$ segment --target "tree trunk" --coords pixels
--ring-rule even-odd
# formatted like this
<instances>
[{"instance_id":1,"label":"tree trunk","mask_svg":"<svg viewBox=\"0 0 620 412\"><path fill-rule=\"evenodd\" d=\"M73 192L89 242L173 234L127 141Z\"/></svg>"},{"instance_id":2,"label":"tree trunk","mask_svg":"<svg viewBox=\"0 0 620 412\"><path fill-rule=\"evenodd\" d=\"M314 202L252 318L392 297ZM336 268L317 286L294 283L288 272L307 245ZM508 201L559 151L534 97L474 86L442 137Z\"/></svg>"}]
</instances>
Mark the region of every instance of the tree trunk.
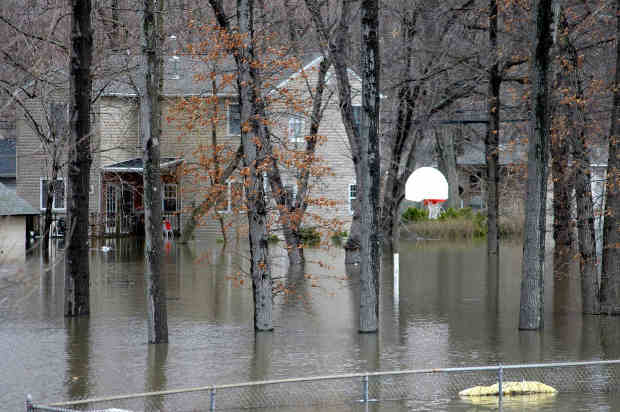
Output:
<instances>
[{"instance_id":1,"label":"tree trunk","mask_svg":"<svg viewBox=\"0 0 620 412\"><path fill-rule=\"evenodd\" d=\"M565 136L561 133L557 133L551 145L553 188L553 230L554 246L553 269L556 279L564 277L568 274L572 257L572 247L573 239L571 225L571 201L573 185L573 180L571 170L568 166L568 161L570 153L569 145Z\"/></svg>"},{"instance_id":2,"label":"tree trunk","mask_svg":"<svg viewBox=\"0 0 620 412\"><path fill-rule=\"evenodd\" d=\"M64 310L65 316L87 315L89 311L89 253L88 238L89 216L89 182L91 162L90 138L91 130L91 95L92 91L91 66L93 51L93 35L91 25L91 0L70 0L71 10L71 56L70 60L71 104L70 116L71 132L69 149L67 199L67 224L65 262L65 297Z\"/></svg>"},{"instance_id":3,"label":"tree trunk","mask_svg":"<svg viewBox=\"0 0 620 412\"><path fill-rule=\"evenodd\" d=\"M618 148L620 141L620 41L616 41L616 67L613 105L612 112L607 171L605 213L603 235L603 249L601 287L601 308L603 312L612 315L620 315L620 189L620 152ZM616 34L620 40L620 0L616 0L617 29Z\"/></svg>"},{"instance_id":4,"label":"tree trunk","mask_svg":"<svg viewBox=\"0 0 620 412\"><path fill-rule=\"evenodd\" d=\"M487 93L487 101L488 121L485 138L486 179L487 195L487 262L489 267L493 266L494 273L499 273L499 189L499 147L500 125L500 92L502 79L499 68L498 29L498 7L497 0L490 0L489 7L489 38L491 62L489 73L489 81Z\"/></svg>"},{"instance_id":5,"label":"tree trunk","mask_svg":"<svg viewBox=\"0 0 620 412\"><path fill-rule=\"evenodd\" d=\"M533 115L528 151L528 167L525 224L520 301L519 330L532 330L543 329L544 297L544 275L546 199L548 170L549 134L549 111L548 96L549 92L548 79L550 61L552 10L552 0L535 0L533 6L535 32L532 45L532 53L530 65L530 77L532 81L531 104Z\"/></svg>"},{"instance_id":6,"label":"tree trunk","mask_svg":"<svg viewBox=\"0 0 620 412\"><path fill-rule=\"evenodd\" d=\"M582 307L583 313L590 314L600 314L600 302L597 263L593 202L591 188L591 174L585 138L586 123L583 103L585 99L581 76L578 52L567 35L560 35L560 46L563 56L568 63L563 65L563 77L570 80L570 86L574 91L575 101L566 107L568 133L576 173L575 186L577 209L577 223L580 260ZM568 23L563 23L562 27L568 27Z\"/></svg>"},{"instance_id":7,"label":"tree trunk","mask_svg":"<svg viewBox=\"0 0 620 412\"><path fill-rule=\"evenodd\" d=\"M554 279L558 281L566 277L569 272L573 257L572 211L571 213L572 193L574 186L574 174L572 168L568 168L571 151L570 127L566 124L572 117L572 108L570 103L566 105L567 92L574 89L574 83L571 79L571 72L568 68L569 64L567 59L563 58L558 66L554 88L557 92L557 100L554 105L556 109L554 133L552 137L551 146L553 186L553 226L554 252L553 263ZM561 55L568 57L569 37L569 27L564 13L557 15L557 26L559 51Z\"/></svg>"},{"instance_id":8,"label":"tree trunk","mask_svg":"<svg viewBox=\"0 0 620 412\"><path fill-rule=\"evenodd\" d=\"M142 140L144 144L143 165L143 173L145 224L145 280L146 285L148 342L155 344L168 342L168 331L165 282L161 280L161 259L163 239L162 226L162 189L160 165L161 111L160 97L163 79L162 74L161 41L163 34L163 0L144 0L143 23L143 51L145 59L145 82L141 97Z\"/></svg>"},{"instance_id":9,"label":"tree trunk","mask_svg":"<svg viewBox=\"0 0 620 412\"><path fill-rule=\"evenodd\" d=\"M579 251L580 255L581 288L583 314L600 314L600 309L598 276L594 219L594 213L591 189L590 167L587 155L587 150L582 129L573 143L573 159L575 160L576 182L577 222Z\"/></svg>"},{"instance_id":10,"label":"tree trunk","mask_svg":"<svg viewBox=\"0 0 620 412\"><path fill-rule=\"evenodd\" d=\"M55 189L55 184L57 177L56 173L52 172L52 175L49 180L47 184L47 192L45 202L45 213L43 235L42 253L44 258L45 262L49 262L50 254L50 234L53 216L52 215L53 201Z\"/></svg>"},{"instance_id":11,"label":"tree trunk","mask_svg":"<svg viewBox=\"0 0 620 412\"><path fill-rule=\"evenodd\" d=\"M252 66L255 60L253 44L254 34L254 7L253 0L237 0L237 16L240 34L246 37L249 41L245 48L240 50L241 56L236 56L238 75L237 81L238 85L242 127L241 136L244 155L243 160L245 168L249 170L245 187L248 210L250 250L250 271L252 280L254 303L254 328L258 331L268 331L273 330L272 314L272 283L267 236L267 210L264 191L263 176L257 165L264 159L263 146L256 145L256 140L260 138L260 121L257 117L256 103L259 98L257 83L257 74Z\"/></svg>"},{"instance_id":12,"label":"tree trunk","mask_svg":"<svg viewBox=\"0 0 620 412\"><path fill-rule=\"evenodd\" d=\"M360 152L361 174L360 178L363 182L358 193L360 201L360 317L359 330L364 333L377 332L379 325L378 309L379 305L379 281L381 257L381 239L379 218L381 174L378 126L380 102L379 87L380 62L378 32L378 0L362 0L361 7L361 32L362 112L360 140Z\"/></svg>"}]
</instances>

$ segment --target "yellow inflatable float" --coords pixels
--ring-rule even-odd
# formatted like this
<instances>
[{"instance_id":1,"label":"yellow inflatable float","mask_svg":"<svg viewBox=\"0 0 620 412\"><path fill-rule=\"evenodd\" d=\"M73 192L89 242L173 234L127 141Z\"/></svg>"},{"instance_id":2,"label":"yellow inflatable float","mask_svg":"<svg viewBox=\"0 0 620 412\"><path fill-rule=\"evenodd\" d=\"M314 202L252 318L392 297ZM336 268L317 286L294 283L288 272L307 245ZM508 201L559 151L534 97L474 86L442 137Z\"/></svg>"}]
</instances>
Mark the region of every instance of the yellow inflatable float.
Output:
<instances>
[{"instance_id":1,"label":"yellow inflatable float","mask_svg":"<svg viewBox=\"0 0 620 412\"><path fill-rule=\"evenodd\" d=\"M510 381L502 382L502 394L507 395L547 394L553 394L558 393L556 389L548 385L535 381L524 381L518 382ZM459 396L464 397L495 396L499 396L499 384L497 383L489 386L478 386L466 389L459 392Z\"/></svg>"}]
</instances>

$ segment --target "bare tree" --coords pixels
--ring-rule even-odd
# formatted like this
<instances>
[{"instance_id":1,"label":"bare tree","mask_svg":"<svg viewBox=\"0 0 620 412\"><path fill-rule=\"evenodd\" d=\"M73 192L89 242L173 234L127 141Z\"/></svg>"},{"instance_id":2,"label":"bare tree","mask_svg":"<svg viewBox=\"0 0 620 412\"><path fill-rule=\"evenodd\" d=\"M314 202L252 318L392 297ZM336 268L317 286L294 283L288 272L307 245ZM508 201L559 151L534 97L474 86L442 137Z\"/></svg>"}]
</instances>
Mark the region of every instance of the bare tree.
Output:
<instances>
[{"instance_id":1,"label":"bare tree","mask_svg":"<svg viewBox=\"0 0 620 412\"><path fill-rule=\"evenodd\" d=\"M89 205L90 169L92 161L90 146L91 132L91 101L92 85L91 68L93 56L93 31L91 25L92 0L70 0L71 10L70 92L71 97L69 122L71 126L68 167L68 188L67 211L68 228L66 236L67 244L65 259L65 316L85 315L89 313L89 289L90 285L88 233L89 227Z\"/></svg>"},{"instance_id":2,"label":"bare tree","mask_svg":"<svg viewBox=\"0 0 620 412\"><path fill-rule=\"evenodd\" d=\"M148 342L156 344L168 342L167 312L165 282L161 280L161 258L163 241L161 208L162 204L160 160L161 125L161 103L160 99L163 82L163 66L161 54L161 48L163 36L163 20L164 0L144 0L142 33L143 39L143 51L145 60L144 85L141 95L140 109L142 122L141 127L142 139L144 143L143 166L145 225L145 266L147 309Z\"/></svg>"},{"instance_id":3,"label":"bare tree","mask_svg":"<svg viewBox=\"0 0 620 412\"><path fill-rule=\"evenodd\" d=\"M611 315L620 315L620 217L620 152L618 148L620 141L620 40L620 0L616 0L616 63L612 112L611 119L611 128L609 138L609 147L607 171L605 217L601 285L601 311Z\"/></svg>"},{"instance_id":4,"label":"bare tree","mask_svg":"<svg viewBox=\"0 0 620 412\"><path fill-rule=\"evenodd\" d=\"M549 84L550 50L552 45L551 26L553 18L552 7L552 0L535 0L532 7L534 32L531 45L532 53L530 64L530 76L532 85L531 98L531 129L528 152L528 165L525 225L520 302L519 330L534 330L543 328L544 294L544 275L546 199L547 188L550 123L549 108Z\"/></svg>"}]
</instances>

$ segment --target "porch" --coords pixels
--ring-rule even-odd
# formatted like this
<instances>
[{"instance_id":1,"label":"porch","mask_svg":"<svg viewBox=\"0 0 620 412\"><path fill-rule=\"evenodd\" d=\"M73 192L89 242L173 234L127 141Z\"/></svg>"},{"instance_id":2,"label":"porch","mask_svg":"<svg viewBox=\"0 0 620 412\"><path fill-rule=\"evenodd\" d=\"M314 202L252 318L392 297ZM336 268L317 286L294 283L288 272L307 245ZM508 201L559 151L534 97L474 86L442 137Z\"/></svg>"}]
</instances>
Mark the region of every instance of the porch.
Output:
<instances>
[{"instance_id":1,"label":"porch","mask_svg":"<svg viewBox=\"0 0 620 412\"><path fill-rule=\"evenodd\" d=\"M143 195L144 191L143 180L143 163L140 157L106 166L101 168L101 189L100 198L99 235L104 236L125 236L129 235L144 236L144 212ZM178 166L182 163L183 159L166 157L160 159L160 164L162 184L162 217L170 222L175 233L180 230L179 178L177 172Z\"/></svg>"}]
</instances>

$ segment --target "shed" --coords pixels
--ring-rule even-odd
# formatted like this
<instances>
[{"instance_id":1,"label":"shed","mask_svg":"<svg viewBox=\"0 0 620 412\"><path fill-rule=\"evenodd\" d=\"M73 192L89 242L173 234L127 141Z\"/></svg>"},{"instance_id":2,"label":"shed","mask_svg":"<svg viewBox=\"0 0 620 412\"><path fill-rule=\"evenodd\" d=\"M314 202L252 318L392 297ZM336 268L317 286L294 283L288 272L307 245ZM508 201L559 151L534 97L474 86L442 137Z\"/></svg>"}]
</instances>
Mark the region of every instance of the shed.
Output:
<instances>
[{"instance_id":1,"label":"shed","mask_svg":"<svg viewBox=\"0 0 620 412\"><path fill-rule=\"evenodd\" d=\"M25 257L27 226L28 219L35 215L40 214L30 204L0 182L0 265L9 261L23 260Z\"/></svg>"}]
</instances>

